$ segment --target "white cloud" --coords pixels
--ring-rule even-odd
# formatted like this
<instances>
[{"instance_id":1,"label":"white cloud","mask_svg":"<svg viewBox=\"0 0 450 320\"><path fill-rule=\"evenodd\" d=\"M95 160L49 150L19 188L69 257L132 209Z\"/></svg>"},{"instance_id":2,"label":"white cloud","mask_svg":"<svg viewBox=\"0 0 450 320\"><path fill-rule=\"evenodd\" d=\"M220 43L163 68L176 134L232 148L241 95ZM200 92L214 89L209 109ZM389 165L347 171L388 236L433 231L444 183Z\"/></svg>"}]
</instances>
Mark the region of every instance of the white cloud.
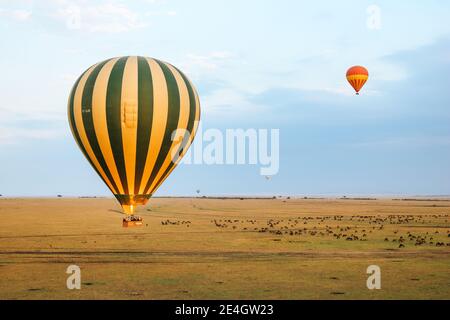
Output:
<instances>
[{"instance_id":1,"label":"white cloud","mask_svg":"<svg viewBox=\"0 0 450 320\"><path fill-rule=\"evenodd\" d=\"M11 12L14 19L21 21L23 21L27 20L31 17L32 13L31 11L21 10L15 10Z\"/></svg>"},{"instance_id":2,"label":"white cloud","mask_svg":"<svg viewBox=\"0 0 450 320\"><path fill-rule=\"evenodd\" d=\"M53 139L61 136L61 131L54 129L34 129L20 128L14 127L0 126L0 144L13 144L18 143L24 140L29 140L34 139L38 140L47 139Z\"/></svg>"},{"instance_id":3,"label":"white cloud","mask_svg":"<svg viewBox=\"0 0 450 320\"><path fill-rule=\"evenodd\" d=\"M0 16L3 16L14 20L17 21L23 22L28 20L31 18L32 12L27 10L14 10L0 9Z\"/></svg>"},{"instance_id":4,"label":"white cloud","mask_svg":"<svg viewBox=\"0 0 450 320\"><path fill-rule=\"evenodd\" d=\"M1 107L0 111L4 116L0 121L0 129L5 128L23 130L33 130L42 126L57 128L61 126L65 126L67 121L66 108L62 108L56 112L53 110L40 108L38 113L37 111L30 108L5 108Z\"/></svg>"},{"instance_id":5,"label":"white cloud","mask_svg":"<svg viewBox=\"0 0 450 320\"><path fill-rule=\"evenodd\" d=\"M67 117L65 114L65 108L62 108L56 112L50 108L39 108L39 112L36 112L36 108L30 107L0 107L0 112L3 116L0 120L0 144L12 144L19 143L25 140L29 140L34 139L38 140L47 139L55 139L65 134L66 130L64 129L67 124Z\"/></svg>"},{"instance_id":6,"label":"white cloud","mask_svg":"<svg viewBox=\"0 0 450 320\"><path fill-rule=\"evenodd\" d=\"M188 57L189 61L188 64L193 67L197 67L197 68L209 70L213 70L217 69L218 65L217 64L210 56L203 56L192 54L188 54L187 59Z\"/></svg>"},{"instance_id":7,"label":"white cloud","mask_svg":"<svg viewBox=\"0 0 450 320\"><path fill-rule=\"evenodd\" d=\"M349 85L344 85L346 86L328 87L322 88L314 90L315 91L323 91L328 93L346 96L354 96L355 92L353 88ZM372 90L364 88L363 90L362 88L361 94L366 95L372 96L379 95L381 92L377 90Z\"/></svg>"},{"instance_id":8,"label":"white cloud","mask_svg":"<svg viewBox=\"0 0 450 320\"><path fill-rule=\"evenodd\" d=\"M96 5L93 5L78 1L73 1L69 2L63 1L64 4L59 6L56 11L55 17L60 20L65 22L68 29L78 29L90 32L105 32L110 33L123 32L146 27L148 24L139 13L132 10L125 5L116 3L104 3Z\"/></svg>"},{"instance_id":9,"label":"white cloud","mask_svg":"<svg viewBox=\"0 0 450 320\"><path fill-rule=\"evenodd\" d=\"M187 54L183 60L178 64L183 71L190 75L195 79L204 79L217 76L219 70L223 71L226 67L227 64L233 61L236 61L237 55L231 52L227 51L213 51L206 54L199 54L191 53Z\"/></svg>"},{"instance_id":10,"label":"white cloud","mask_svg":"<svg viewBox=\"0 0 450 320\"><path fill-rule=\"evenodd\" d=\"M215 69L225 60L234 57L233 53L226 51L215 51L205 55L189 54L187 56L190 64L193 65L210 70Z\"/></svg>"},{"instance_id":11,"label":"white cloud","mask_svg":"<svg viewBox=\"0 0 450 320\"><path fill-rule=\"evenodd\" d=\"M38 16L42 15L48 18L55 19L63 23L68 29L92 32L106 32L110 33L123 32L146 27L148 23L143 14L138 11L131 9L128 5L114 1L95 1L79 0L50 0L20 1L21 0L8 3L8 8L0 8L0 17L4 16L17 21L27 21L34 15Z\"/></svg>"},{"instance_id":12,"label":"white cloud","mask_svg":"<svg viewBox=\"0 0 450 320\"><path fill-rule=\"evenodd\" d=\"M170 11L147 11L145 14L145 16L176 16L177 14L177 12L172 10Z\"/></svg>"},{"instance_id":13,"label":"white cloud","mask_svg":"<svg viewBox=\"0 0 450 320\"><path fill-rule=\"evenodd\" d=\"M231 88L225 88L216 90L207 95L202 98L202 105L204 108L205 112L212 113L223 113L235 115L238 111L240 113L256 109L258 106L253 103L249 101L247 93Z\"/></svg>"}]
</instances>

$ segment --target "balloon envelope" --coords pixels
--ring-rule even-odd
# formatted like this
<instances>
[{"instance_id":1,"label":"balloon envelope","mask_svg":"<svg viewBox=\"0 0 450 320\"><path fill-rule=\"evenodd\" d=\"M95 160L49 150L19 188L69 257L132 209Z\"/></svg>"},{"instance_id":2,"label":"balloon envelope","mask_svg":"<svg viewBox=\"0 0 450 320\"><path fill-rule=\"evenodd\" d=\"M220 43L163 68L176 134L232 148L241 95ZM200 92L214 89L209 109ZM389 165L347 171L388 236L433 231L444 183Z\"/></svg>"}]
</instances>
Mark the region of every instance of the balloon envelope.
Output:
<instances>
[{"instance_id":1,"label":"balloon envelope","mask_svg":"<svg viewBox=\"0 0 450 320\"><path fill-rule=\"evenodd\" d=\"M347 79L358 95L361 89L364 85L368 79L369 74L367 69L365 67L361 66L354 66L350 68L349 68L346 74Z\"/></svg>"},{"instance_id":2,"label":"balloon envelope","mask_svg":"<svg viewBox=\"0 0 450 320\"><path fill-rule=\"evenodd\" d=\"M80 148L94 169L118 200L126 214L133 214L135 206L145 204L176 166L191 144L197 130L200 117L200 102L195 88L186 76L179 70L170 64L151 58L131 56L108 59L92 66L81 75L74 85L70 94L68 105L68 116L73 135Z\"/></svg>"}]
</instances>

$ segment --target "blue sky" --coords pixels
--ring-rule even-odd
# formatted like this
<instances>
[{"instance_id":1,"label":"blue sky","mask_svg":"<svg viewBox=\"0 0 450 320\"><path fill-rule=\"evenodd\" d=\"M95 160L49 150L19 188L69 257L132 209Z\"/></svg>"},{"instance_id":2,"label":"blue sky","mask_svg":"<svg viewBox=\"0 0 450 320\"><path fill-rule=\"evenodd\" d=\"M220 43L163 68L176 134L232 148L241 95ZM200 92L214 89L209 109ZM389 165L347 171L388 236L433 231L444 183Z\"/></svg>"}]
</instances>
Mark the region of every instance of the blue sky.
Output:
<instances>
[{"instance_id":1,"label":"blue sky","mask_svg":"<svg viewBox=\"0 0 450 320\"><path fill-rule=\"evenodd\" d=\"M346 194L435 195L450 194L450 50L450 5L442 1L298 1L172 0L100 1L71 0L9 1L0 0L1 69L0 88L0 194L13 196L76 195L109 195L108 191L84 158L72 139L66 118L66 108L68 93L77 76L89 66L108 57L127 55L151 56L173 63L185 72L198 88L202 105L203 128L280 128L280 172L269 181L260 176L258 166L180 165L160 189L157 195L191 195L199 188L203 194L292 195L342 195ZM355 97L345 78L345 70L353 64L362 64L370 70L370 78L360 97ZM380 10L379 28L368 28L373 6Z\"/></svg>"}]
</instances>

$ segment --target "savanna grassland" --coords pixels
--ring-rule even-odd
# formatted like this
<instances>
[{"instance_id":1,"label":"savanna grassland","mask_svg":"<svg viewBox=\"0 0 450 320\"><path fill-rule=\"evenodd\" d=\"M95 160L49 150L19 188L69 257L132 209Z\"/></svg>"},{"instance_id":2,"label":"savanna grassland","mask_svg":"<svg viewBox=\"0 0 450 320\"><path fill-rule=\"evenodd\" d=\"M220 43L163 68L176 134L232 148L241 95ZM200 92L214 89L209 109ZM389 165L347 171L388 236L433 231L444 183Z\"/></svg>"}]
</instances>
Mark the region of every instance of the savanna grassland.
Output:
<instances>
[{"instance_id":1,"label":"savanna grassland","mask_svg":"<svg viewBox=\"0 0 450 320\"><path fill-rule=\"evenodd\" d=\"M332 199L241 199L159 198L151 200L149 205L137 211L144 219L144 227L123 229L119 207L113 199L30 199L4 199L0 200L0 299L359 299L450 299L450 201L401 200L389 199L376 200ZM66 269L73 263L81 268L82 290L68 290L66 286ZM368 290L366 268L374 264L381 267L381 290Z\"/></svg>"}]
</instances>

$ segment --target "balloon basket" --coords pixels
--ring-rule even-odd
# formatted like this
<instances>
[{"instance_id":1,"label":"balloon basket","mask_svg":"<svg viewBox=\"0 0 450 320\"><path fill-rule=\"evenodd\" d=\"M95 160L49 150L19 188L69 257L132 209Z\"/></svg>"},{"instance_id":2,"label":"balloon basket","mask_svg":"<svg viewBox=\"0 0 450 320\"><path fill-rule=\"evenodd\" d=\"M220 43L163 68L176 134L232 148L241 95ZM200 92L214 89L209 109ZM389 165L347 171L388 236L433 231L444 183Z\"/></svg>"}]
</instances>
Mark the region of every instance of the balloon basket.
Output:
<instances>
[{"instance_id":1,"label":"balloon basket","mask_svg":"<svg viewBox=\"0 0 450 320\"><path fill-rule=\"evenodd\" d=\"M143 226L143 220L141 217L137 216L130 216L128 217L123 219L123 224L121 225L125 228L132 227L136 227Z\"/></svg>"}]
</instances>

